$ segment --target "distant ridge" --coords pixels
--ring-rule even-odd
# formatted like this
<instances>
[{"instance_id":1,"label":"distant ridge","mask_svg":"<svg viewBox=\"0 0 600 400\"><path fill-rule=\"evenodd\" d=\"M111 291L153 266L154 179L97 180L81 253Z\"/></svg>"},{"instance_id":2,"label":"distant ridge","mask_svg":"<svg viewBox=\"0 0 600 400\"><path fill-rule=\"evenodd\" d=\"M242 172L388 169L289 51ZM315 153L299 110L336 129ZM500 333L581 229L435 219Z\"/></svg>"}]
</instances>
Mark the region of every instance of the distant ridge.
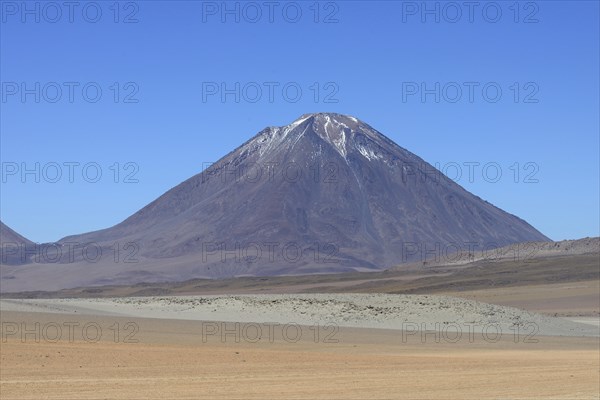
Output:
<instances>
[{"instance_id":1,"label":"distant ridge","mask_svg":"<svg viewBox=\"0 0 600 400\"><path fill-rule=\"evenodd\" d=\"M600 255L600 237L587 237L580 239L572 240L533 242L526 242L513 244L499 248L484 249L480 248L473 251L465 251L447 254L444 254L436 259L433 255L428 258L424 258L415 264L424 264L428 267L459 265L463 265L479 261L506 261L525 262L541 258L545 258L594 254ZM405 264L394 267L390 270L401 270L411 266Z\"/></svg>"}]
</instances>

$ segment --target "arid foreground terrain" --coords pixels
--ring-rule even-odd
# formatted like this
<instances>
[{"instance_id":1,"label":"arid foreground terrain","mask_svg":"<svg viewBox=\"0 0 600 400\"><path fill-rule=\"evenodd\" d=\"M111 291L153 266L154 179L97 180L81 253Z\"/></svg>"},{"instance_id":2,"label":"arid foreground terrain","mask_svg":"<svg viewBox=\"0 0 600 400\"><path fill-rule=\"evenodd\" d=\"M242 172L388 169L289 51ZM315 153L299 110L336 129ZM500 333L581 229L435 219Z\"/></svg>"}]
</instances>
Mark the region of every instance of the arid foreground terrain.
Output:
<instances>
[{"instance_id":1,"label":"arid foreground terrain","mask_svg":"<svg viewBox=\"0 0 600 400\"><path fill-rule=\"evenodd\" d=\"M140 399L203 398L262 399L266 398L315 399L484 399L599 399L600 388L599 305L598 254L581 254L556 257L540 257L525 263L504 260L429 267L419 271L270 278L243 278L224 281L191 281L187 283L125 287L83 288L60 292L7 294L0 301L2 336L0 352L0 391L2 399Z\"/></svg>"}]
</instances>

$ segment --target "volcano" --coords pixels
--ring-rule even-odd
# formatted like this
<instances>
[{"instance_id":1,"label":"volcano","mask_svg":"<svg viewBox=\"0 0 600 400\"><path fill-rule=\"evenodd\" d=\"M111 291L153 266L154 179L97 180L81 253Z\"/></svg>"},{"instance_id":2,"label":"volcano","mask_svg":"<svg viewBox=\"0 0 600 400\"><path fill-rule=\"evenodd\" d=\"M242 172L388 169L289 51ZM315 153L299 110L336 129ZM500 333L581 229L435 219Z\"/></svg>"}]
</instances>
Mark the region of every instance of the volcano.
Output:
<instances>
[{"instance_id":1,"label":"volcano","mask_svg":"<svg viewBox=\"0 0 600 400\"><path fill-rule=\"evenodd\" d=\"M64 256L56 266L73 275L65 285L125 284L141 282L245 276L328 273L335 272L379 270L433 256L439 251L491 248L526 241L545 241L549 239L523 220L500 209L467 191L419 157L400 146L367 124L351 116L332 113L315 113L302 116L287 126L266 128L208 168L173 188L116 226L107 229L61 239L56 246L74 248L69 261ZM88 259L79 251L90 244L105 250L90 269Z\"/></svg>"},{"instance_id":2,"label":"volcano","mask_svg":"<svg viewBox=\"0 0 600 400\"><path fill-rule=\"evenodd\" d=\"M32 246L33 242L19 234L9 227L0 220L0 263L5 264L20 264L26 261L21 255L20 249L24 248L24 246Z\"/></svg>"}]
</instances>

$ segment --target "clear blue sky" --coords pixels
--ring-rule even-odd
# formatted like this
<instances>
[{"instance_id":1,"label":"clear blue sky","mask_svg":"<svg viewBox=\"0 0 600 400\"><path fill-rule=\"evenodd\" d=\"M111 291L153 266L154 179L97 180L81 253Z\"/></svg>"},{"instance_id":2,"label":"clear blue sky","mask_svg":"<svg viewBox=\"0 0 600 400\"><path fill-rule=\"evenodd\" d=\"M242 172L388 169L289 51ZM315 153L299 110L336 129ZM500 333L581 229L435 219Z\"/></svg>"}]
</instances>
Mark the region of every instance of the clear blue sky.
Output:
<instances>
[{"instance_id":1,"label":"clear blue sky","mask_svg":"<svg viewBox=\"0 0 600 400\"><path fill-rule=\"evenodd\" d=\"M251 4L228 2L233 13L222 15L221 2L179 1L120 2L117 15L112 2L81 2L75 10L53 8L46 3L27 2L27 11L20 2L1 2L0 74L2 83L1 116L1 155L4 173L1 194L1 220L35 242L53 241L68 235L115 225L175 185L201 171L204 163L215 161L266 126L287 124L305 112L325 111L355 115L432 164L437 163L455 177L457 163L463 172L459 184L482 198L526 220L554 240L599 235L599 3L595 1L557 1L517 2L481 2L471 15L468 8L457 9L445 2L427 2L428 9L439 7L439 23L435 14L422 14L421 2L382 1L276 2L272 15L262 1ZM230 93L225 98L207 91L222 84L232 90L240 82L240 102ZM102 177L95 184L82 177L82 165L91 162L86 179L93 182L96 165L102 169ZM432 90L439 81L439 103L431 93L421 98L421 83ZM33 173L21 177L22 167L33 169L40 162L40 183ZM479 163L472 183L467 177L469 161ZM77 162L72 183L68 176L70 162ZM472 102L465 82L475 82ZM483 177L481 167L489 162L494 167ZM302 97L293 103L296 87L302 88ZM63 176L54 184L57 163ZM268 82L277 83L269 100ZM493 183L498 165L503 177ZM499 86L503 93L496 103L495 91ZM114 183L114 163L121 172ZM128 173L139 182L124 182ZM103 95L94 103L96 87ZM22 89L34 90L23 98ZM35 100L38 81L40 101ZM515 162L520 172L515 181ZM458 99L456 86L463 88ZM263 87L259 97L255 86ZM481 93L486 84L487 98ZM86 98L81 90L87 84Z\"/></svg>"}]
</instances>

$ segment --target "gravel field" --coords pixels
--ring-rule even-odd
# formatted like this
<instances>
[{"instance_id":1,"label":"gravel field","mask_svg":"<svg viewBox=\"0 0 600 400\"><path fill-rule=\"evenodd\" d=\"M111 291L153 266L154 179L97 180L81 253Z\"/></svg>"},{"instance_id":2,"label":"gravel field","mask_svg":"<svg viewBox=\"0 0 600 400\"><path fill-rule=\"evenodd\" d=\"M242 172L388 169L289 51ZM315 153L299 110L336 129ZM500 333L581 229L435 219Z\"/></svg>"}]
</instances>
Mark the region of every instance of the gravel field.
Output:
<instances>
[{"instance_id":1,"label":"gravel field","mask_svg":"<svg viewBox=\"0 0 600 400\"><path fill-rule=\"evenodd\" d=\"M492 336L496 332L510 334L515 333L551 336L600 336L598 324L594 321L575 321L543 315L518 309L448 296L432 295L352 294L289 294L285 295L263 295L136 297L92 299L36 299L14 300L5 299L0 301L0 310L108 316L112 315L148 318L212 321L271 323L310 325L336 325L342 327L372 328L427 331L431 330L489 332Z\"/></svg>"}]
</instances>

